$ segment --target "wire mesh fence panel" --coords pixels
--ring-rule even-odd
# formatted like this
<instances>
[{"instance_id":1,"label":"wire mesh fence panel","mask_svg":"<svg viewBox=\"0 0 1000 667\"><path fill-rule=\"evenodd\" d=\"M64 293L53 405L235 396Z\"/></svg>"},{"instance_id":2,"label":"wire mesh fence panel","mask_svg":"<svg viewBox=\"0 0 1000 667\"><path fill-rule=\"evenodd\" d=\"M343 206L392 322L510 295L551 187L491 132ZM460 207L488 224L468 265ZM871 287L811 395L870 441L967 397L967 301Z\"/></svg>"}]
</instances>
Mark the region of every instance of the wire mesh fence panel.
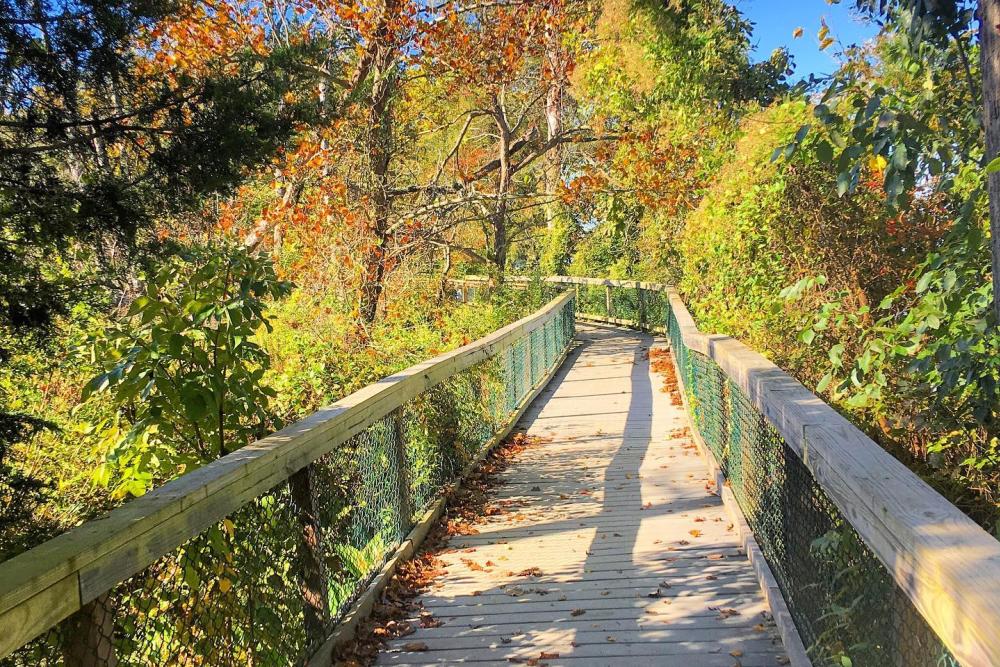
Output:
<instances>
[{"instance_id":1,"label":"wire mesh fence panel","mask_svg":"<svg viewBox=\"0 0 1000 667\"><path fill-rule=\"evenodd\" d=\"M865 665L911 667L951 667L958 665L901 588L817 482L810 471L746 395L712 359L685 347L674 312L667 312L667 328L695 427L718 463L780 587L799 634L815 665Z\"/></svg>"},{"instance_id":2,"label":"wire mesh fence panel","mask_svg":"<svg viewBox=\"0 0 1000 667\"><path fill-rule=\"evenodd\" d=\"M621 286L616 286L611 288L611 309L612 313L610 316L616 319L629 321L639 323L641 319L640 306L640 292L638 288Z\"/></svg>"},{"instance_id":3,"label":"wire mesh fence panel","mask_svg":"<svg viewBox=\"0 0 1000 667\"><path fill-rule=\"evenodd\" d=\"M477 456L509 426L513 416L558 361L573 337L573 301L567 298L552 316L484 361L454 373L373 422L356 435L91 602L80 611L0 661L2 667L147 665L216 666L301 664L320 646L431 505L455 485Z\"/></svg>"},{"instance_id":4,"label":"wire mesh fence panel","mask_svg":"<svg viewBox=\"0 0 1000 667\"><path fill-rule=\"evenodd\" d=\"M603 286L587 285L577 285L578 301L576 307L578 313L607 317L608 313L606 301L606 291Z\"/></svg>"},{"instance_id":5,"label":"wire mesh fence panel","mask_svg":"<svg viewBox=\"0 0 1000 667\"><path fill-rule=\"evenodd\" d=\"M643 316L642 320L643 324L652 327L662 327L667 319L667 314L668 306L666 294L662 289L649 289L643 288L641 292Z\"/></svg>"}]
</instances>

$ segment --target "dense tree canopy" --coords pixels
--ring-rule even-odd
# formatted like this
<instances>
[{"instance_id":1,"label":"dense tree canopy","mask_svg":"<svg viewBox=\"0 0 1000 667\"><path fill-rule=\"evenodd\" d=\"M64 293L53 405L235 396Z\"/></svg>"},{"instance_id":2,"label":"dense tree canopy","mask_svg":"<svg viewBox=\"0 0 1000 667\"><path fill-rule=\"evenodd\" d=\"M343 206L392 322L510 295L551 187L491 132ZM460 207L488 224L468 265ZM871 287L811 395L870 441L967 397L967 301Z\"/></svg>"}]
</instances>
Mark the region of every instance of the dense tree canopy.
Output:
<instances>
[{"instance_id":1,"label":"dense tree canopy","mask_svg":"<svg viewBox=\"0 0 1000 667\"><path fill-rule=\"evenodd\" d=\"M1000 127L989 112L997 78L997 20L976 18L977 3L855 0L852 7L880 33L864 45L841 44L825 24L815 40L840 62L831 78L798 82L788 51L754 55L754 27L733 3L717 0L514 0L427 3L414 0L0 0L0 553L10 553L229 452L281 425L419 359L494 329L528 309L531 298L499 289L494 299L461 306L448 297L446 279L453 276L561 273L653 280L678 284L704 329L737 335L793 372L999 535L1000 349L993 285L1000 225Z\"/></svg>"}]
</instances>

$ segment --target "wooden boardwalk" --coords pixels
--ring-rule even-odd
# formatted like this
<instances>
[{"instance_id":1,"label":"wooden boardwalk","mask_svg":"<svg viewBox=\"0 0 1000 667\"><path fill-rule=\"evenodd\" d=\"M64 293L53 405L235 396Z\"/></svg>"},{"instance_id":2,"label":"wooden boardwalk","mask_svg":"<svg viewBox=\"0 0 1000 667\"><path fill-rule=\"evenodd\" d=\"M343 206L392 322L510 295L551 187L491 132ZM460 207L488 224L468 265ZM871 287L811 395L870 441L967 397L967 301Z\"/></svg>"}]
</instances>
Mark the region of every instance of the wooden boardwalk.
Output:
<instances>
[{"instance_id":1,"label":"wooden boardwalk","mask_svg":"<svg viewBox=\"0 0 1000 667\"><path fill-rule=\"evenodd\" d=\"M651 373L646 355L653 337L613 327L578 325L580 342L558 374L522 418L521 429L550 440L524 451L507 471L496 497L511 510L484 523L477 535L455 538L442 558L449 572L420 601L442 624L392 642L378 660L383 665L490 664L717 666L787 664L755 577L718 496L710 493L705 463L684 434L688 417L659 390L662 379Z\"/></svg>"}]
</instances>

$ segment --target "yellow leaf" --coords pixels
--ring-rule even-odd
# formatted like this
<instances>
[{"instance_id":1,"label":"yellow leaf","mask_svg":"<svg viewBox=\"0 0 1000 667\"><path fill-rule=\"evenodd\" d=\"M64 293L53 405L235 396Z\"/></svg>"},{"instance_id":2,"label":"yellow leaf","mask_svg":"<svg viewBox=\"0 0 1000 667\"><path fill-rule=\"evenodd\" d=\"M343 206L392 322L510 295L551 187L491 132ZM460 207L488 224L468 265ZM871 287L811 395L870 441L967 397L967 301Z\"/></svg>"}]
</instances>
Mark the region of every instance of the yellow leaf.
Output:
<instances>
[{"instance_id":1,"label":"yellow leaf","mask_svg":"<svg viewBox=\"0 0 1000 667\"><path fill-rule=\"evenodd\" d=\"M835 40L831 37L827 37L821 41L819 46L820 50L824 50L834 43Z\"/></svg>"},{"instance_id":2,"label":"yellow leaf","mask_svg":"<svg viewBox=\"0 0 1000 667\"><path fill-rule=\"evenodd\" d=\"M882 155L878 155L869 159L869 166L872 171L881 172L884 170L887 165L887 161Z\"/></svg>"},{"instance_id":3,"label":"yellow leaf","mask_svg":"<svg viewBox=\"0 0 1000 667\"><path fill-rule=\"evenodd\" d=\"M229 519L225 519L223 522L223 527L225 531L230 537L234 537L235 528L235 524Z\"/></svg>"},{"instance_id":4,"label":"yellow leaf","mask_svg":"<svg viewBox=\"0 0 1000 667\"><path fill-rule=\"evenodd\" d=\"M220 592L224 593L228 592L231 588L232 584L229 579L224 578L219 580L219 584L218 585Z\"/></svg>"},{"instance_id":5,"label":"yellow leaf","mask_svg":"<svg viewBox=\"0 0 1000 667\"><path fill-rule=\"evenodd\" d=\"M802 27L797 27L793 32L793 38L797 39L801 37L802 36L804 31Z\"/></svg>"}]
</instances>

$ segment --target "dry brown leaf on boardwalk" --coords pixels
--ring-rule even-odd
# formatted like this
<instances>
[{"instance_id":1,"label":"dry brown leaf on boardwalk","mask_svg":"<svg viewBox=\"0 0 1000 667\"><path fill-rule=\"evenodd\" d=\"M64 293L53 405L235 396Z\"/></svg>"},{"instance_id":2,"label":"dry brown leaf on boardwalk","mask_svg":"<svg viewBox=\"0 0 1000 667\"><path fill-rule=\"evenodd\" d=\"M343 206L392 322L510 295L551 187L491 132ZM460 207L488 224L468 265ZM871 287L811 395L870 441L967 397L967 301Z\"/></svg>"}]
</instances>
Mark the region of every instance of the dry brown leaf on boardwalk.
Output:
<instances>
[{"instance_id":1,"label":"dry brown leaf on boardwalk","mask_svg":"<svg viewBox=\"0 0 1000 667\"><path fill-rule=\"evenodd\" d=\"M689 534L696 538L702 536L702 531L700 530L694 529L689 531Z\"/></svg>"},{"instance_id":2,"label":"dry brown leaf on boardwalk","mask_svg":"<svg viewBox=\"0 0 1000 667\"><path fill-rule=\"evenodd\" d=\"M374 664L380 648L385 646L387 639L405 636L413 632L412 626L403 619L419 611L421 627L439 627L442 623L412 601L419 593L433 588L436 579L446 572L445 563L437 557L448 550L446 543L453 536L479 534L474 525L481 522L488 513L488 494L499 482L499 475L508 468L515 456L544 440L517 433L490 454L449 498L446 516L433 528L416 556L409 561L402 563L383 594L384 603L377 604L370 618L361 625L354 640L338 648L332 663L357 667Z\"/></svg>"},{"instance_id":3,"label":"dry brown leaf on boardwalk","mask_svg":"<svg viewBox=\"0 0 1000 667\"><path fill-rule=\"evenodd\" d=\"M425 652L429 650L429 648L427 644L423 642L410 642L403 645L402 650L408 652Z\"/></svg>"},{"instance_id":4,"label":"dry brown leaf on boardwalk","mask_svg":"<svg viewBox=\"0 0 1000 667\"><path fill-rule=\"evenodd\" d=\"M579 608L575 609L573 609L570 613L571 616L576 617L582 615L586 613L586 610Z\"/></svg>"},{"instance_id":5,"label":"dry brown leaf on boardwalk","mask_svg":"<svg viewBox=\"0 0 1000 667\"><path fill-rule=\"evenodd\" d=\"M421 627L426 629L439 627L445 624L444 622L436 618L429 612L421 612L419 623Z\"/></svg>"}]
</instances>

